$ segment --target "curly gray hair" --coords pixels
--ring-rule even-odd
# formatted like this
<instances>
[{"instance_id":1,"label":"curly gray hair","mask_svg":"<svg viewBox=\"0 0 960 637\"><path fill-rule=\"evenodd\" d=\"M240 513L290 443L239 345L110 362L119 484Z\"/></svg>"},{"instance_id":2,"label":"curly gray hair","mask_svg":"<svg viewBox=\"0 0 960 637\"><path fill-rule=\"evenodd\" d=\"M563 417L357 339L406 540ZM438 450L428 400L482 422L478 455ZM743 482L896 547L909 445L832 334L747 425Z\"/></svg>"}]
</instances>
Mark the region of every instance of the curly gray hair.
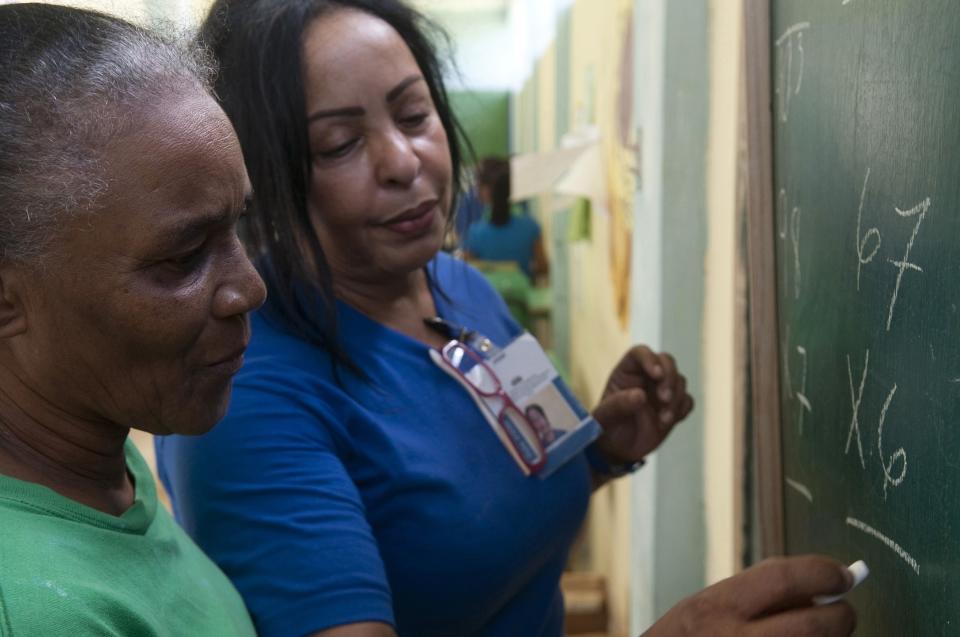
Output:
<instances>
[{"instance_id":1,"label":"curly gray hair","mask_svg":"<svg viewBox=\"0 0 960 637\"><path fill-rule=\"evenodd\" d=\"M142 107L175 94L200 90L209 93L214 70L210 57L186 37L162 35L102 13L66 7L30 3L0 6L0 259L28 262L44 256L67 216L93 211L111 183L103 168L102 153L108 143L135 127Z\"/></svg>"}]
</instances>

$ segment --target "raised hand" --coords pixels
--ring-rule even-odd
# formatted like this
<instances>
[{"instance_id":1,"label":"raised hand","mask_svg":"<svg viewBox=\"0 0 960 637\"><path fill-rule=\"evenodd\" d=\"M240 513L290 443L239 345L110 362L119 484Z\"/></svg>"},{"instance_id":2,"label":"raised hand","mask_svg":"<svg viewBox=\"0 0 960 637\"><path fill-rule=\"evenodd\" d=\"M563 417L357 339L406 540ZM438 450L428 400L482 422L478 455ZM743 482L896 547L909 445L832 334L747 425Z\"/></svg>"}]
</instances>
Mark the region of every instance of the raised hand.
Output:
<instances>
[{"instance_id":1,"label":"raised hand","mask_svg":"<svg viewBox=\"0 0 960 637\"><path fill-rule=\"evenodd\" d=\"M686 390L686 379L677 369L675 361L670 354L654 352L646 346L634 346L621 359L611 373L600 401L592 413L603 429L603 433L595 445L610 464L630 463L641 459L659 446L676 424L685 418L693 408L694 401Z\"/></svg>"}]
</instances>

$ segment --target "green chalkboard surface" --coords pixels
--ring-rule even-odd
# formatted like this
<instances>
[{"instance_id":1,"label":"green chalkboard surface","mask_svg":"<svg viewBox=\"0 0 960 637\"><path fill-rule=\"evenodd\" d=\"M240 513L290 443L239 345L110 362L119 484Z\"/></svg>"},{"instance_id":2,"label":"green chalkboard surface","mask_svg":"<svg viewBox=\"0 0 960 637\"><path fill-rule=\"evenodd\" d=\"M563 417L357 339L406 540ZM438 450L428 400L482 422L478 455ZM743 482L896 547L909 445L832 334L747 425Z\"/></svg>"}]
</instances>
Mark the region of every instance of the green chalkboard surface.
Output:
<instances>
[{"instance_id":1,"label":"green chalkboard surface","mask_svg":"<svg viewBox=\"0 0 960 637\"><path fill-rule=\"evenodd\" d=\"M869 636L960 635L960 1L951 0L777 0L770 5L770 39L773 124L773 179L783 455L785 547L789 553L822 552L849 562L863 558L872 570L867 582L850 596L860 615L859 634Z\"/></svg>"}]
</instances>

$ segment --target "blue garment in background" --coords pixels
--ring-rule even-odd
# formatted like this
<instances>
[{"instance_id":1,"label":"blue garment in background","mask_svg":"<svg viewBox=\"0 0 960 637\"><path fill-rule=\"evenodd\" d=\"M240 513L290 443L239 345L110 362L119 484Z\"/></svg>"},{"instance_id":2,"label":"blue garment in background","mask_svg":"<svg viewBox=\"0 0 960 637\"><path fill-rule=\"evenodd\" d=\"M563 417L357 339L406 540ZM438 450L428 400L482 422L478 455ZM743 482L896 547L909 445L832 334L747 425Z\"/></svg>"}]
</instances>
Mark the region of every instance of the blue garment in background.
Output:
<instances>
[{"instance_id":1,"label":"blue garment in background","mask_svg":"<svg viewBox=\"0 0 960 637\"><path fill-rule=\"evenodd\" d=\"M454 220L454 225L457 237L459 238L460 247L462 247L471 226L482 218L486 208L477 195L476 188L471 188L462 193L459 199L456 214Z\"/></svg>"},{"instance_id":2,"label":"blue garment in background","mask_svg":"<svg viewBox=\"0 0 960 637\"><path fill-rule=\"evenodd\" d=\"M542 233L539 224L530 216L519 214L512 214L508 223L501 226L495 226L486 217L469 227L463 247L477 259L500 261L514 261L529 278L535 243Z\"/></svg>"},{"instance_id":3,"label":"blue garment in background","mask_svg":"<svg viewBox=\"0 0 960 637\"><path fill-rule=\"evenodd\" d=\"M226 419L203 437L170 436L156 442L161 478L171 494L177 519L232 579L246 601L261 637L297 637L343 623L377 620L394 624L400 636L561 637L564 611L558 583L570 546L584 518L591 486L587 462L581 454L546 480L524 477L463 388L429 359L427 347L341 304L338 309L343 342L354 361L371 377L369 383L343 371L344 388L334 380L328 354L269 326L257 313L246 364L235 380L232 403ZM470 267L441 253L429 267L448 299L434 295L439 314L451 322L479 330L502 346L520 332L497 293Z\"/></svg>"}]
</instances>

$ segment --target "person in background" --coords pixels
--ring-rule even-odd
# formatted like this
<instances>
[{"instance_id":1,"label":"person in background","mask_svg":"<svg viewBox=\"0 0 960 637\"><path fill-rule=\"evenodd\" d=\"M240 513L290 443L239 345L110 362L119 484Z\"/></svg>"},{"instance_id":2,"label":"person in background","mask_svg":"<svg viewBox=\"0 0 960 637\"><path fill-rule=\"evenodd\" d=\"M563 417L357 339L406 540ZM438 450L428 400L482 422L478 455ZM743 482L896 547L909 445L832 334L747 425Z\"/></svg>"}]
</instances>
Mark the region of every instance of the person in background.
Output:
<instances>
[{"instance_id":1,"label":"person in background","mask_svg":"<svg viewBox=\"0 0 960 637\"><path fill-rule=\"evenodd\" d=\"M617 364L593 413L604 430L599 439L547 478L525 477L462 385L431 359L431 351L457 340L505 345L521 333L498 295L475 269L439 251L456 205L461 156L428 21L397 0L217 0L203 25L202 36L222 65L216 91L238 131L257 198L249 214L248 237L271 296L253 319L253 338L226 420L205 437L172 436L158 440L158 464L180 522L231 577L245 598L261 637L524 636L561 637L564 605L558 583L593 487L635 468L693 407L673 357L637 345ZM823 558L803 558L765 565L702 593L671 611L650 635L746 635L847 635L853 626L853 612L846 604L810 609L810 595L840 592L850 586L843 565Z\"/></svg>"},{"instance_id":2,"label":"person in background","mask_svg":"<svg viewBox=\"0 0 960 637\"><path fill-rule=\"evenodd\" d=\"M452 236L447 237L451 244L447 247L454 251L462 251L465 238L470 227L481 219L485 211L485 205L480 199L477 183L477 165L468 178L469 187L462 192L458 200L458 206L454 215L454 224Z\"/></svg>"},{"instance_id":3,"label":"person in background","mask_svg":"<svg viewBox=\"0 0 960 637\"><path fill-rule=\"evenodd\" d=\"M477 186L479 199L487 208L488 212L478 221L469 226L463 245L464 257L469 260L499 261L513 262L531 279L548 274L548 264L543 246L540 225L529 214L515 214L510 201L511 187L510 164L508 159L489 157L480 162L477 171Z\"/></svg>"},{"instance_id":4,"label":"person in background","mask_svg":"<svg viewBox=\"0 0 960 637\"><path fill-rule=\"evenodd\" d=\"M237 235L236 223L251 192L239 145L230 123L209 93L210 65L199 53L107 15L49 4L0 5L0 635L254 637L253 625L235 588L159 505L152 473L127 436L132 427L157 434L206 432L224 413L249 335L247 313L262 304L266 292Z\"/></svg>"}]
</instances>

